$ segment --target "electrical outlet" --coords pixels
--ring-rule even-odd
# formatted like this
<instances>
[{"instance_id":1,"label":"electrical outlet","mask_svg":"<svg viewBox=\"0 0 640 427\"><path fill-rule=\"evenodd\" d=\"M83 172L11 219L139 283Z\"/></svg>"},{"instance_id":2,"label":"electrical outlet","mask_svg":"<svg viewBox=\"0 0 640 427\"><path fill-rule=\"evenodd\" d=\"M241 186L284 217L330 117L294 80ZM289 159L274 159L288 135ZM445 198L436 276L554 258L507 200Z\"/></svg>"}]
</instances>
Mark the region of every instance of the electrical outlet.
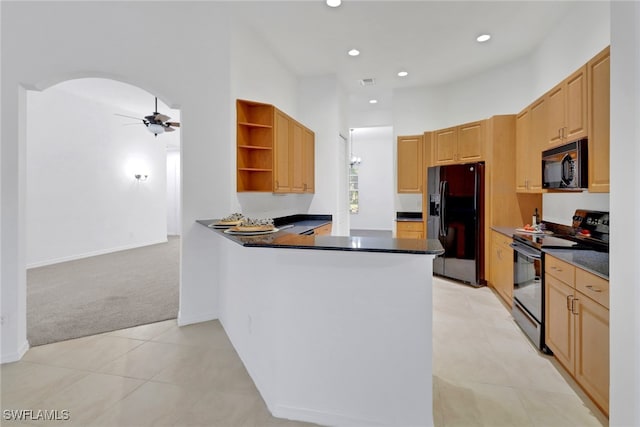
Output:
<instances>
[{"instance_id":1,"label":"electrical outlet","mask_svg":"<svg viewBox=\"0 0 640 427\"><path fill-rule=\"evenodd\" d=\"M0 317L0 326L4 325L5 321L5 317L6 316L2 315Z\"/></svg>"}]
</instances>

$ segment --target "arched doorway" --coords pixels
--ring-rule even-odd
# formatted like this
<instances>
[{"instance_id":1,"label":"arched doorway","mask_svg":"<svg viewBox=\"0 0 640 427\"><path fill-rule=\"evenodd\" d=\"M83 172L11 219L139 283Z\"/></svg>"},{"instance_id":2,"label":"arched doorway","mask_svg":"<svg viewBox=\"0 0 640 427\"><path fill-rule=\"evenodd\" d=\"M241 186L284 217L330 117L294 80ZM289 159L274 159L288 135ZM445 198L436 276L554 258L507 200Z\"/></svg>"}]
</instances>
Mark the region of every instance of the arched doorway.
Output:
<instances>
[{"instance_id":1,"label":"arched doorway","mask_svg":"<svg viewBox=\"0 0 640 427\"><path fill-rule=\"evenodd\" d=\"M179 238L166 236L179 234L180 199L179 194L180 131L153 136L141 119L155 111L171 116L173 121L180 122L179 111L169 109L160 99L156 110L153 95L139 88L113 80L98 78L84 78L65 81L38 92L27 92L26 208L27 334L31 346L177 317L178 300Z\"/></svg>"}]
</instances>

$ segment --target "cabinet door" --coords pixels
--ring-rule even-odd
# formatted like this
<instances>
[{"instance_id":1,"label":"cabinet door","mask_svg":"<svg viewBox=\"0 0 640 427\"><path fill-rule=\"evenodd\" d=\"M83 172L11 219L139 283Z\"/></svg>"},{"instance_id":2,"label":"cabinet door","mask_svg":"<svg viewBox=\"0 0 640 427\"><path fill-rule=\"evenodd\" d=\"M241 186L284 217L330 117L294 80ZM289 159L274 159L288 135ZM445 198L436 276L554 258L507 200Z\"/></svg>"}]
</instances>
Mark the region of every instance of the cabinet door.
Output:
<instances>
[{"instance_id":1,"label":"cabinet door","mask_svg":"<svg viewBox=\"0 0 640 427\"><path fill-rule=\"evenodd\" d=\"M588 143L589 159L589 192L610 192L610 88L610 55L608 47L588 63L588 83L589 139Z\"/></svg>"},{"instance_id":2,"label":"cabinet door","mask_svg":"<svg viewBox=\"0 0 640 427\"><path fill-rule=\"evenodd\" d=\"M423 159L423 135L415 136L399 136L397 142L397 154L398 158L397 167L398 193L421 193L423 184L423 175L422 171Z\"/></svg>"},{"instance_id":3,"label":"cabinet door","mask_svg":"<svg viewBox=\"0 0 640 427\"><path fill-rule=\"evenodd\" d=\"M483 159L484 143L484 126L482 121L470 123L458 127L457 157L456 160L460 162L465 162L478 161Z\"/></svg>"},{"instance_id":4,"label":"cabinet door","mask_svg":"<svg viewBox=\"0 0 640 427\"><path fill-rule=\"evenodd\" d=\"M575 333L576 337L576 348L575 377L580 384L603 410L608 414L609 402L609 310L577 291L576 311L580 314L576 317Z\"/></svg>"},{"instance_id":5,"label":"cabinet door","mask_svg":"<svg viewBox=\"0 0 640 427\"><path fill-rule=\"evenodd\" d=\"M565 122L566 100L566 88L564 84L560 84L547 93L546 98L548 118L547 121L547 140L546 149L555 146L561 145L563 142L563 134Z\"/></svg>"},{"instance_id":6,"label":"cabinet door","mask_svg":"<svg viewBox=\"0 0 640 427\"><path fill-rule=\"evenodd\" d=\"M304 192L313 193L315 188L315 136L313 132L305 128L303 132L304 150Z\"/></svg>"},{"instance_id":7,"label":"cabinet door","mask_svg":"<svg viewBox=\"0 0 640 427\"><path fill-rule=\"evenodd\" d=\"M289 176L289 160L290 118L278 110L275 111L275 145L274 180L273 187L275 193L283 193L290 192L291 186Z\"/></svg>"},{"instance_id":8,"label":"cabinet door","mask_svg":"<svg viewBox=\"0 0 640 427\"><path fill-rule=\"evenodd\" d=\"M455 158L457 151L457 127L436 131L434 135L434 162L436 165L447 164L451 164L455 162Z\"/></svg>"},{"instance_id":9,"label":"cabinet door","mask_svg":"<svg viewBox=\"0 0 640 427\"><path fill-rule=\"evenodd\" d=\"M492 245L491 272L493 287L508 305L511 306L513 302L513 250L508 246L510 239L501 234L493 231Z\"/></svg>"},{"instance_id":10,"label":"cabinet door","mask_svg":"<svg viewBox=\"0 0 640 427\"><path fill-rule=\"evenodd\" d=\"M291 191L300 193L304 192L304 151L303 130L303 126L295 120L290 120L290 129L289 152L290 154L289 165L291 187Z\"/></svg>"},{"instance_id":11,"label":"cabinet door","mask_svg":"<svg viewBox=\"0 0 640 427\"><path fill-rule=\"evenodd\" d=\"M547 140L547 105L544 98L535 102L531 107L531 138L529 150L528 172L527 175L529 177L528 188L530 192L542 192L541 154Z\"/></svg>"},{"instance_id":12,"label":"cabinet door","mask_svg":"<svg viewBox=\"0 0 640 427\"><path fill-rule=\"evenodd\" d=\"M545 341L547 345L553 352L556 357L567 370L573 374L574 370L574 356L575 352L574 333L574 328L575 316L571 310L571 302L573 298L574 289L552 276L545 273Z\"/></svg>"},{"instance_id":13,"label":"cabinet door","mask_svg":"<svg viewBox=\"0 0 640 427\"><path fill-rule=\"evenodd\" d=\"M516 192L528 192L529 173L532 168L529 165L532 160L531 137L531 111L528 109L520 113L516 118L516 157L515 161L516 173Z\"/></svg>"},{"instance_id":14,"label":"cabinet door","mask_svg":"<svg viewBox=\"0 0 640 427\"><path fill-rule=\"evenodd\" d=\"M420 239L424 238L423 230L424 226L423 222L412 221L408 221L404 222L400 221L396 223L396 238Z\"/></svg>"},{"instance_id":15,"label":"cabinet door","mask_svg":"<svg viewBox=\"0 0 640 427\"><path fill-rule=\"evenodd\" d=\"M565 124L563 133L564 143L587 137L587 69L585 65L564 81L566 96Z\"/></svg>"}]
</instances>

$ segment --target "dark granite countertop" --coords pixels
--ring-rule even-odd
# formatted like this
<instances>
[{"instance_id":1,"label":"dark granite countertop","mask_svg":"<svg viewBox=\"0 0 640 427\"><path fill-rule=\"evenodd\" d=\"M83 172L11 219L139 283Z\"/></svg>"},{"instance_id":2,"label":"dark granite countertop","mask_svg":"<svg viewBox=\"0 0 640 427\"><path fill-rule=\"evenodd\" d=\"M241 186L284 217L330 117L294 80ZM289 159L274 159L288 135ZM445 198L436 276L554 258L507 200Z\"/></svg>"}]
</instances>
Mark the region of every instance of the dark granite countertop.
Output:
<instances>
[{"instance_id":1,"label":"dark granite countertop","mask_svg":"<svg viewBox=\"0 0 640 427\"><path fill-rule=\"evenodd\" d=\"M422 216L422 212L396 212L396 221L399 222L422 222L423 220Z\"/></svg>"},{"instance_id":2,"label":"dark granite countertop","mask_svg":"<svg viewBox=\"0 0 640 427\"><path fill-rule=\"evenodd\" d=\"M292 225L275 233L252 236L242 236L226 234L224 230L208 227L214 232L237 243L246 247L262 247L300 249L353 251L437 255L443 253L443 249L438 240L408 239L399 239L379 237L312 235L300 234L331 222L316 216L296 215L291 217L275 218L274 223L279 229L285 226ZM197 220L196 222L206 227L216 222L215 218L208 220Z\"/></svg>"},{"instance_id":3,"label":"dark granite countertop","mask_svg":"<svg viewBox=\"0 0 640 427\"><path fill-rule=\"evenodd\" d=\"M569 249L543 249L543 252L552 255L577 267L592 273L609 281L609 253L591 250Z\"/></svg>"},{"instance_id":4,"label":"dark granite countertop","mask_svg":"<svg viewBox=\"0 0 640 427\"><path fill-rule=\"evenodd\" d=\"M609 280L609 253L592 250L580 249L561 249L543 248L543 252L548 253L577 267L583 269L599 276L605 279ZM506 236L511 237L518 232L515 227L491 226L492 230L496 231Z\"/></svg>"}]
</instances>

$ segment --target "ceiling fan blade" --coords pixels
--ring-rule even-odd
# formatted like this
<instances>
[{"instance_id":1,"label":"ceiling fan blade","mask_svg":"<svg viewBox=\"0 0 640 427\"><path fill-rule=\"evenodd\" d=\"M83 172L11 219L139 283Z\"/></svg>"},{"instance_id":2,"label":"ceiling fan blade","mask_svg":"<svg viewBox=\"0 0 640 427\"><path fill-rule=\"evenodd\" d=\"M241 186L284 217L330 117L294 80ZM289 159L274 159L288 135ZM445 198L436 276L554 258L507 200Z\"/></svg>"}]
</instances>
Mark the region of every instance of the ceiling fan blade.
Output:
<instances>
[{"instance_id":1,"label":"ceiling fan blade","mask_svg":"<svg viewBox=\"0 0 640 427\"><path fill-rule=\"evenodd\" d=\"M175 129L169 126L165 126L165 132L171 132L175 131Z\"/></svg>"},{"instance_id":2,"label":"ceiling fan blade","mask_svg":"<svg viewBox=\"0 0 640 427\"><path fill-rule=\"evenodd\" d=\"M116 113L114 113L114 115L130 118L138 120L143 120L142 118L130 116Z\"/></svg>"},{"instance_id":3,"label":"ceiling fan blade","mask_svg":"<svg viewBox=\"0 0 640 427\"><path fill-rule=\"evenodd\" d=\"M174 127L180 127L180 123L178 122L166 122L167 125Z\"/></svg>"},{"instance_id":4,"label":"ceiling fan blade","mask_svg":"<svg viewBox=\"0 0 640 427\"><path fill-rule=\"evenodd\" d=\"M170 117L160 113L156 113L158 114L155 114L155 118L157 121L164 122L168 121L170 118Z\"/></svg>"}]
</instances>

